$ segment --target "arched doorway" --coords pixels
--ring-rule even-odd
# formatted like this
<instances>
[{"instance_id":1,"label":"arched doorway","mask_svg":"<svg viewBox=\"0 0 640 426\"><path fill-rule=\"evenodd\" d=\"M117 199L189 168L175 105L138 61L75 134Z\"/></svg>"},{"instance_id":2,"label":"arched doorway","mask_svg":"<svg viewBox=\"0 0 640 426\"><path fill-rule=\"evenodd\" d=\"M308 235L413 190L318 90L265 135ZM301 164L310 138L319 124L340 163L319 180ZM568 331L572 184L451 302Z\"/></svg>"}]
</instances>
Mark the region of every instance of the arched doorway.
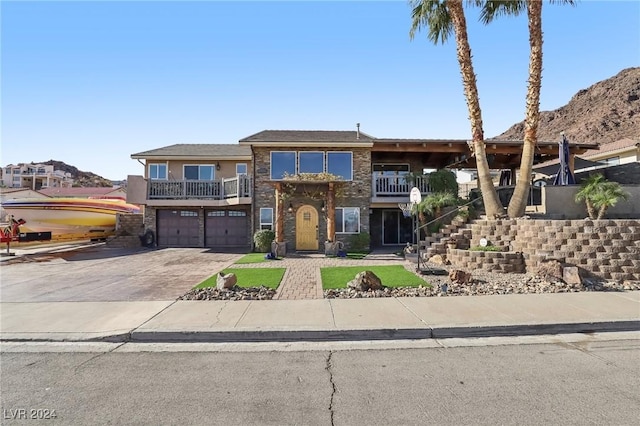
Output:
<instances>
[{"instance_id":1,"label":"arched doorway","mask_svg":"<svg viewBox=\"0 0 640 426\"><path fill-rule=\"evenodd\" d=\"M296 213L296 227L295 231L296 237L296 250L318 250L319 246L318 237L318 213L315 207L308 205L304 205L299 207Z\"/></svg>"}]
</instances>

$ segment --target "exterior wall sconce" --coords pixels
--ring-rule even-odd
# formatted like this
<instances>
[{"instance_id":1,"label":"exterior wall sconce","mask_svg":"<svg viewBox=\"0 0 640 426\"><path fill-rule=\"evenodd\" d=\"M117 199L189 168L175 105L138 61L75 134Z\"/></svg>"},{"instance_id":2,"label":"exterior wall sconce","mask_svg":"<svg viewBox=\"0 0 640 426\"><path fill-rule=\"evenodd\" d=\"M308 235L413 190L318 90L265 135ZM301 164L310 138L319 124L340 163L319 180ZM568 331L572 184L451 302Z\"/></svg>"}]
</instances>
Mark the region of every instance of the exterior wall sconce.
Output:
<instances>
[{"instance_id":1,"label":"exterior wall sconce","mask_svg":"<svg viewBox=\"0 0 640 426\"><path fill-rule=\"evenodd\" d=\"M221 167L220 163L218 162L217 161L215 168L216 166L216 170L219 171L220 171Z\"/></svg>"},{"instance_id":2,"label":"exterior wall sconce","mask_svg":"<svg viewBox=\"0 0 640 426\"><path fill-rule=\"evenodd\" d=\"M325 204L323 200L321 207L321 212L325 212L326 208L325 210Z\"/></svg>"},{"instance_id":3,"label":"exterior wall sconce","mask_svg":"<svg viewBox=\"0 0 640 426\"><path fill-rule=\"evenodd\" d=\"M286 210L290 213L292 213L294 209L293 208L292 202L291 204L290 202L288 209Z\"/></svg>"}]
</instances>

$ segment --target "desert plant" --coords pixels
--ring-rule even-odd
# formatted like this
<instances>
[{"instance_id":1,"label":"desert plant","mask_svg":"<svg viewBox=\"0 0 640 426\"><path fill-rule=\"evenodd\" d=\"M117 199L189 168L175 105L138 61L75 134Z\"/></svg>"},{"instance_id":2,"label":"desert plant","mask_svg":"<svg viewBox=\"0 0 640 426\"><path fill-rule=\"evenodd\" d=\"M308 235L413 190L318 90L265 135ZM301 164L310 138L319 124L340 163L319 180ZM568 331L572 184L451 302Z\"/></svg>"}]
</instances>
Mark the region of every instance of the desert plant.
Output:
<instances>
[{"instance_id":1,"label":"desert plant","mask_svg":"<svg viewBox=\"0 0 640 426\"><path fill-rule=\"evenodd\" d=\"M577 203L584 201L590 219L602 219L608 209L616 204L621 199L628 200L629 194L622 189L619 183L615 182L607 181L602 174L595 174L590 176L582 182L581 187L574 198Z\"/></svg>"},{"instance_id":2,"label":"desert plant","mask_svg":"<svg viewBox=\"0 0 640 426\"><path fill-rule=\"evenodd\" d=\"M262 230L256 231L253 237L254 242L256 251L265 253L271 251L271 245L275 237L275 233L271 230L264 229Z\"/></svg>"}]
</instances>

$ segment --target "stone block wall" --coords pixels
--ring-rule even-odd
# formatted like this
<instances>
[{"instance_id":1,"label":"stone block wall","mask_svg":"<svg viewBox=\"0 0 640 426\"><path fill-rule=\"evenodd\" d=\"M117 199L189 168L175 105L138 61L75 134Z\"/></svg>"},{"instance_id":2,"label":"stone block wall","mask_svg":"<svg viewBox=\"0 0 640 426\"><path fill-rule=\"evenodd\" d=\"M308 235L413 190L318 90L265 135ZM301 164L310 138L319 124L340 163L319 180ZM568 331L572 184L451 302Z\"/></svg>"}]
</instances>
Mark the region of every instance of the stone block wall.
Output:
<instances>
[{"instance_id":1,"label":"stone block wall","mask_svg":"<svg viewBox=\"0 0 640 426\"><path fill-rule=\"evenodd\" d=\"M557 259L568 264L575 265L601 278L619 280L640 280L640 220L546 220L511 219L507 220L479 220L471 225L472 232L471 247L479 245L479 240L484 237L495 245L511 252L522 252L527 270L531 271L537 267L538 263L546 259Z\"/></svg>"},{"instance_id":2,"label":"stone block wall","mask_svg":"<svg viewBox=\"0 0 640 426\"><path fill-rule=\"evenodd\" d=\"M112 248L135 248L141 246L139 235L141 235L144 231L143 219L144 220L143 214L126 214L118 213L116 216L116 231L115 235L107 240L107 245Z\"/></svg>"},{"instance_id":3,"label":"stone block wall","mask_svg":"<svg viewBox=\"0 0 640 426\"><path fill-rule=\"evenodd\" d=\"M447 258L454 266L471 270L478 269L489 271L507 273L526 273L524 257L522 253L512 252L495 252L473 251L457 249L449 249L447 253Z\"/></svg>"}]
</instances>

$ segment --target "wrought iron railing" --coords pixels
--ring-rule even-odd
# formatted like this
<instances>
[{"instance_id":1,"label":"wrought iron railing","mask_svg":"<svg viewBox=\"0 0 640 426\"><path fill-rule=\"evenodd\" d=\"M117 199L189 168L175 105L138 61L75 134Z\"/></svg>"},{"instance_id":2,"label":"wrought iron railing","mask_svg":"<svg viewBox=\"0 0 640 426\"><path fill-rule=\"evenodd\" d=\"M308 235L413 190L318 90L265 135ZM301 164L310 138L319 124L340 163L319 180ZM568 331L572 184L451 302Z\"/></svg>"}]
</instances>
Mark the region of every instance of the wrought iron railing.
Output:
<instances>
[{"instance_id":1,"label":"wrought iron railing","mask_svg":"<svg viewBox=\"0 0 640 426\"><path fill-rule=\"evenodd\" d=\"M244 175L236 176L236 177L213 181L205 180L148 180L148 199L212 199L216 200L239 197L251 197L251 178Z\"/></svg>"}]
</instances>

